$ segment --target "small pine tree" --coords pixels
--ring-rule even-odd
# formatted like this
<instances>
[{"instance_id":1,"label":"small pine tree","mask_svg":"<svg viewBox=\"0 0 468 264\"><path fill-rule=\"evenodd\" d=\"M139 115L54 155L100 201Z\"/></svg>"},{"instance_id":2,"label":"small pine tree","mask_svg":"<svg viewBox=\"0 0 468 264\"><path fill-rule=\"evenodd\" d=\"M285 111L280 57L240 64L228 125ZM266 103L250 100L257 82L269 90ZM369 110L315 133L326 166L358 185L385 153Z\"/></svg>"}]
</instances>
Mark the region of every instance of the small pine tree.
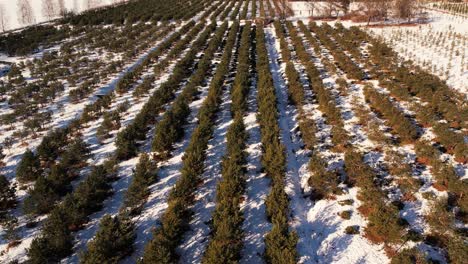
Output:
<instances>
[{"instance_id":1,"label":"small pine tree","mask_svg":"<svg viewBox=\"0 0 468 264\"><path fill-rule=\"evenodd\" d=\"M16 186L9 183L9 182L4 175L0 175L0 220L2 220L6 215L7 210L13 207L16 203L16 197L15 190Z\"/></svg>"},{"instance_id":2,"label":"small pine tree","mask_svg":"<svg viewBox=\"0 0 468 264\"><path fill-rule=\"evenodd\" d=\"M34 186L34 188L29 190L29 196L25 198L23 210L27 214L32 214L34 215L47 213L53 208L54 204L60 197L51 183L47 178L43 176L39 176Z\"/></svg>"},{"instance_id":3,"label":"small pine tree","mask_svg":"<svg viewBox=\"0 0 468 264\"><path fill-rule=\"evenodd\" d=\"M157 168L156 164L151 161L147 153L141 155L139 163L136 167L133 179L134 179L128 189L126 194L124 203L124 207L128 207L132 208L139 207L145 197L149 195L148 186L156 180L157 176Z\"/></svg>"},{"instance_id":4,"label":"small pine tree","mask_svg":"<svg viewBox=\"0 0 468 264\"><path fill-rule=\"evenodd\" d=\"M38 264L59 262L63 258L67 256L72 252L73 244L73 237L69 229L69 219L65 209L59 207L52 211L44 224L42 235L36 238L32 241L31 247L26 251L29 258L29 263Z\"/></svg>"},{"instance_id":5,"label":"small pine tree","mask_svg":"<svg viewBox=\"0 0 468 264\"><path fill-rule=\"evenodd\" d=\"M126 216L118 216L112 217L109 215L105 215L101 221L99 229L95 237L88 245L88 251L82 254L79 262L83 264L104 263L116 263L124 257L129 255L133 250L133 243L136 237L134 230L135 230L134 224Z\"/></svg>"},{"instance_id":6,"label":"small pine tree","mask_svg":"<svg viewBox=\"0 0 468 264\"><path fill-rule=\"evenodd\" d=\"M4 219L0 219L0 225L4 227L4 232L2 236L2 237L10 243L12 243L19 240L20 238L17 228L18 226L18 219L11 215L9 214L4 217Z\"/></svg>"},{"instance_id":7,"label":"small pine tree","mask_svg":"<svg viewBox=\"0 0 468 264\"><path fill-rule=\"evenodd\" d=\"M16 172L16 177L18 181L23 183L25 182L29 182L35 180L40 176L42 172L40 166L40 161L38 157L31 150L27 149L23 156L23 157L18 166Z\"/></svg>"}]
</instances>

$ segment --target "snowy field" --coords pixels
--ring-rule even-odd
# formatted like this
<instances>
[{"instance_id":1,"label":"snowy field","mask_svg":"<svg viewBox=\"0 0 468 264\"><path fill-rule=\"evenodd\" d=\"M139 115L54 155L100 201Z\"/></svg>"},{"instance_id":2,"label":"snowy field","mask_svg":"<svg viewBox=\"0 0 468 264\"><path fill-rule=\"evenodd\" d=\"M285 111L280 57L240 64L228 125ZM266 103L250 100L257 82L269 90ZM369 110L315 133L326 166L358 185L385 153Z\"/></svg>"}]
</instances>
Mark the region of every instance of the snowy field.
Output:
<instances>
[{"instance_id":1,"label":"snowy field","mask_svg":"<svg viewBox=\"0 0 468 264\"><path fill-rule=\"evenodd\" d=\"M435 11L429 11L430 22L426 24L413 26L373 28L369 29L377 36L383 37L388 44L394 47L397 52L406 60L411 60L420 66L432 73L443 78L453 88L465 94L468 94L468 18L443 13Z\"/></svg>"},{"instance_id":2,"label":"snowy field","mask_svg":"<svg viewBox=\"0 0 468 264\"><path fill-rule=\"evenodd\" d=\"M9 30L16 29L22 27L29 26L26 24L22 24L19 20L18 2L21 0L0 0L0 8L3 8L4 11L2 15L5 22L5 30ZM43 4L43 0L29 0L30 5L32 9L32 14L34 22L33 24L38 23L46 22L50 19L46 15L44 11ZM88 7L87 3L94 1L82 0L64 0L65 8L67 10L75 13L79 13L85 11ZM111 4L119 2L121 0L98 0L95 7L105 6ZM57 4L56 1L51 1L53 2Z\"/></svg>"},{"instance_id":3,"label":"snowy field","mask_svg":"<svg viewBox=\"0 0 468 264\"><path fill-rule=\"evenodd\" d=\"M347 21L309 21L306 4L302 2L292 4L297 16L263 25L260 16L279 18L282 12L279 0L247 0L243 1L193 0L189 5L182 1L159 7L171 16L124 24L78 26L68 36L33 54L18 56L1 55L0 84L0 169L2 193L13 192L14 198L0 200L0 263L96 263L100 261L125 264L170 262L175 263L370 263L412 263L413 259L460 264L466 260L466 237L462 232L467 227L468 131L467 109L468 83L468 18L430 10L429 23L415 26L367 27ZM411 87L414 73L410 68L401 68L400 59L409 60L446 82L451 89L442 90L434 80L427 80L427 87ZM17 22L16 1L0 0L8 16L8 29L24 27ZM36 24L47 21L39 0L31 0ZM86 161L72 155L74 142L81 142L89 152ZM85 11L87 1L65 0L67 10ZM387 50L371 49L384 42L396 52L398 57L385 56ZM47 201L42 212L30 197ZM63 131L60 138L48 141L51 131ZM24 180L17 175L25 170L36 178ZM105 226L106 216L111 216L115 226ZM379 56L385 57L387 64L378 65ZM117 1L96 1L107 6ZM57 166L71 164L59 172ZM349 30L356 24L361 31Z\"/></svg>"}]
</instances>

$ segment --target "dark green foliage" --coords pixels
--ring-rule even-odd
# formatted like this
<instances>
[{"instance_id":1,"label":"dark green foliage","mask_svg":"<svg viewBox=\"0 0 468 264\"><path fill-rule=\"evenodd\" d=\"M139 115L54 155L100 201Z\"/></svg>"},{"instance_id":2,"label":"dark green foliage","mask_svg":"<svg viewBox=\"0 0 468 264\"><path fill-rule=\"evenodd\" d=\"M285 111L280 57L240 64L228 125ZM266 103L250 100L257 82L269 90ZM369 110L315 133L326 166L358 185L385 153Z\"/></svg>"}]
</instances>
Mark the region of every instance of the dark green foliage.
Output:
<instances>
[{"instance_id":1,"label":"dark green foliage","mask_svg":"<svg viewBox=\"0 0 468 264\"><path fill-rule=\"evenodd\" d=\"M362 214L368 218L368 224L365 229L366 237L374 243L392 243L399 242L403 235L403 227L400 223L399 212L396 206L386 201L386 195L377 184L375 173L369 165L365 164L363 156L359 153L351 149L345 153L345 170L349 182L354 183L360 188L358 198L362 203L359 209Z\"/></svg>"},{"instance_id":2,"label":"dark green foliage","mask_svg":"<svg viewBox=\"0 0 468 264\"><path fill-rule=\"evenodd\" d=\"M327 196L337 192L338 190L339 178L336 172L328 171L327 167L327 163L316 154L312 154L309 162L308 167L311 173L312 173L308 180L308 184L313 189L312 193L313 199L319 199L326 198Z\"/></svg>"},{"instance_id":3,"label":"dark green foliage","mask_svg":"<svg viewBox=\"0 0 468 264\"><path fill-rule=\"evenodd\" d=\"M37 154L42 161L50 162L55 160L60 154L63 150L63 147L67 145L68 141L67 134L71 131L67 128L62 129L58 129L51 131L48 135L44 137L41 143L37 148Z\"/></svg>"},{"instance_id":4,"label":"dark green foliage","mask_svg":"<svg viewBox=\"0 0 468 264\"><path fill-rule=\"evenodd\" d=\"M267 198L266 203L267 214L273 225L271 230L266 236L265 240L266 248L264 257L267 263L295 263L297 256L296 248L297 236L295 233L289 231L288 224L288 218L289 212L287 195L284 190L284 183L286 160L285 150L279 139L280 131L277 121L278 117L276 106L276 99L275 90L272 77L269 68L269 62L268 53L266 48L265 37L263 28L257 28L256 33L257 69L258 78L257 85L258 93L257 97L259 109L257 119L260 124L261 132L261 139L264 151L262 157L262 164L267 174L272 180L272 188Z\"/></svg>"},{"instance_id":5,"label":"dark green foliage","mask_svg":"<svg viewBox=\"0 0 468 264\"><path fill-rule=\"evenodd\" d=\"M191 48L184 58L177 63L170 78L157 89L144 106L140 112L135 118L134 122L125 129L118 133L116 143L117 148L116 155L118 159L123 160L136 156L137 151L137 140L141 140L145 139L149 124L154 123L159 111L162 110L164 105L174 98L174 93L179 87L181 82L191 74L191 68L198 52L203 48L210 34L216 28L215 24L210 24L200 35L191 46ZM172 59L188 46L192 38L196 37L199 32L203 29L204 23L198 23L187 35L184 39L180 40L181 35L176 36L174 39L169 38L170 42L167 41L162 44L162 50L171 46L173 41L177 41L174 47L165 59ZM184 26L180 31L186 32L196 24L192 21ZM162 53L156 52L149 56L149 61L157 59ZM155 69L158 74L159 69ZM170 142L171 146L175 142ZM160 66L165 63L161 62Z\"/></svg>"},{"instance_id":6,"label":"dark green foliage","mask_svg":"<svg viewBox=\"0 0 468 264\"><path fill-rule=\"evenodd\" d=\"M137 164L136 169L134 173L132 182L128 188L126 193L123 208L129 208L130 211L137 210L142 206L146 197L150 194L148 189L149 185L155 182L157 178L157 166L154 162L150 160L149 156L144 152L140 157L139 163Z\"/></svg>"},{"instance_id":7,"label":"dark green foliage","mask_svg":"<svg viewBox=\"0 0 468 264\"><path fill-rule=\"evenodd\" d=\"M133 243L136 237L134 230L135 228L132 221L124 216L119 216L112 217L109 215L105 215L100 222L99 230L92 241L88 243L88 249L80 257L80 263L86 264L87 263L91 264L98 263L115 263L127 256L133 251Z\"/></svg>"},{"instance_id":8,"label":"dark green foliage","mask_svg":"<svg viewBox=\"0 0 468 264\"><path fill-rule=\"evenodd\" d=\"M39 25L30 27L22 31L8 34L0 37L0 50L10 55L20 56L28 54L36 51L40 45L47 44L47 45L67 37L70 33L70 27L62 27L61 29L57 29L55 26L47 25Z\"/></svg>"},{"instance_id":9,"label":"dark green foliage","mask_svg":"<svg viewBox=\"0 0 468 264\"><path fill-rule=\"evenodd\" d=\"M394 256L392 258L390 263L393 264L421 264L428 263L425 258L424 256L417 248L413 247L414 248L407 249L403 249Z\"/></svg>"},{"instance_id":10,"label":"dark green foliage","mask_svg":"<svg viewBox=\"0 0 468 264\"><path fill-rule=\"evenodd\" d=\"M64 257L68 255L72 252L73 240L68 224L67 217L65 211L57 208L58 209L53 210L45 222L43 228L42 234L33 240L31 246L27 251L27 254L29 258L28 263L39 264L57 262Z\"/></svg>"},{"instance_id":11,"label":"dark green foliage","mask_svg":"<svg viewBox=\"0 0 468 264\"><path fill-rule=\"evenodd\" d=\"M355 235L360 233L359 230L359 226L347 226L345 229L345 233L349 235Z\"/></svg>"},{"instance_id":12,"label":"dark green foliage","mask_svg":"<svg viewBox=\"0 0 468 264\"><path fill-rule=\"evenodd\" d=\"M242 31L239 50L239 62L235 79L231 92L233 102L231 106L231 112L234 117L234 121L229 128L227 134L227 152L222 161L222 179L217 186L216 207L213 213L212 235L203 257L202 263L228 263L240 261L243 235L242 225L244 219L240 208L241 197L244 192L245 184L245 156L244 152L247 136L243 120L243 116L247 106L247 96L250 87L249 64L250 45L253 35L251 29L251 23L246 23Z\"/></svg>"},{"instance_id":13,"label":"dark green foliage","mask_svg":"<svg viewBox=\"0 0 468 264\"><path fill-rule=\"evenodd\" d=\"M33 181L36 179L41 175L42 171L40 167L40 161L37 155L35 155L31 150L27 149L22 158L16 170L16 177L18 181L22 183L26 182Z\"/></svg>"},{"instance_id":14,"label":"dark green foliage","mask_svg":"<svg viewBox=\"0 0 468 264\"><path fill-rule=\"evenodd\" d=\"M2 238L9 242L9 243L13 243L19 240L20 238L18 230L18 219L10 214L6 213L8 214L2 215L0 215L0 226L4 227L3 228L3 231Z\"/></svg>"},{"instance_id":15,"label":"dark green foliage","mask_svg":"<svg viewBox=\"0 0 468 264\"><path fill-rule=\"evenodd\" d=\"M7 215L7 211L16 205L16 194L15 192L16 186L10 183L5 176L1 175L0 176L0 222Z\"/></svg>"},{"instance_id":16,"label":"dark green foliage","mask_svg":"<svg viewBox=\"0 0 468 264\"><path fill-rule=\"evenodd\" d=\"M158 152L158 155L163 159L167 159L170 155L172 148L173 143L178 141L184 134L184 130L182 126L186 123L186 120L190 113L190 109L185 100L181 96L180 99L176 100L174 104L172 109L168 111L158 125L155 131L155 134L152 146L153 151Z\"/></svg>"},{"instance_id":17,"label":"dark green foliage","mask_svg":"<svg viewBox=\"0 0 468 264\"><path fill-rule=\"evenodd\" d=\"M366 101L370 103L371 107L385 118L390 126L394 129L396 133L400 136L401 140L407 143L411 143L418 138L418 132L416 126L412 124L409 118L405 116L405 114L394 105L387 96L381 93L376 90L371 86L369 85L365 87L364 92L366 99Z\"/></svg>"},{"instance_id":18,"label":"dark green foliage","mask_svg":"<svg viewBox=\"0 0 468 264\"><path fill-rule=\"evenodd\" d=\"M141 263L173 263L177 261L176 247L180 242L184 233L187 229L191 214L189 209L193 202L193 192L197 186L200 176L203 172L207 146L209 140L212 135L212 129L219 106L222 87L229 69L228 67L231 57L239 26L238 23L234 23L229 33L224 54L214 76L209 89L208 95L203 104L199 112L199 120L198 125L191 137L190 143L185 152L180 177L176 184L171 191L168 200L169 206L162 217L161 221L161 225L155 232L153 238L146 247Z\"/></svg>"},{"instance_id":19,"label":"dark green foliage","mask_svg":"<svg viewBox=\"0 0 468 264\"><path fill-rule=\"evenodd\" d=\"M54 186L52 182L47 178L43 176L39 176L36 181L33 189L28 192L29 196L25 199L24 204L24 208L25 213L30 214L42 214L47 213L53 208L56 201L59 200L60 196L57 189L66 188L68 187L64 186ZM55 172L51 175L55 175L55 183L66 181L62 177L66 177L62 170L61 172ZM53 169L53 171L57 171L57 169Z\"/></svg>"}]
</instances>

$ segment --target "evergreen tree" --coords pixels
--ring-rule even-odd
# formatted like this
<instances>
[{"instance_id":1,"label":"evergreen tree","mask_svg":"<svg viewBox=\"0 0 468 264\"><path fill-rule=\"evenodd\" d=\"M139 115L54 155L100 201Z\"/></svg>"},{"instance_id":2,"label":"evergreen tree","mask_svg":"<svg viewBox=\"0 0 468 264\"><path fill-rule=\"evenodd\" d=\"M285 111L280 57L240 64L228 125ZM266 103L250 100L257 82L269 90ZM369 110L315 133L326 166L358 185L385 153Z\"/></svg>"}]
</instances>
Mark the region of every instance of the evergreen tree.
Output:
<instances>
[{"instance_id":1,"label":"evergreen tree","mask_svg":"<svg viewBox=\"0 0 468 264\"><path fill-rule=\"evenodd\" d=\"M27 254L29 258L28 262L33 264L54 263L58 262L63 258L67 256L72 252L73 244L73 237L69 229L69 223L67 215L63 208L59 207L53 210L45 222L43 227L43 231L41 235L33 240L30 248L28 249Z\"/></svg>"},{"instance_id":2,"label":"evergreen tree","mask_svg":"<svg viewBox=\"0 0 468 264\"><path fill-rule=\"evenodd\" d=\"M148 186L152 183L157 179L157 168L156 164L152 162L147 154L143 153L140 157L139 163L136 167L136 169L134 173L133 180L126 193L124 203L124 207L137 208L141 205L143 201L149 194Z\"/></svg>"},{"instance_id":3,"label":"evergreen tree","mask_svg":"<svg viewBox=\"0 0 468 264\"><path fill-rule=\"evenodd\" d=\"M9 183L9 182L5 176L1 175L0 176L0 220L6 217L7 211L11 208L16 205L16 195L15 190L16 186Z\"/></svg>"},{"instance_id":4,"label":"evergreen tree","mask_svg":"<svg viewBox=\"0 0 468 264\"><path fill-rule=\"evenodd\" d=\"M29 196L25 200L23 209L25 213L30 214L41 214L48 213L53 207L55 203L60 197L51 183L47 178L41 175L37 179L33 189L29 189Z\"/></svg>"},{"instance_id":5,"label":"evergreen tree","mask_svg":"<svg viewBox=\"0 0 468 264\"><path fill-rule=\"evenodd\" d=\"M116 263L121 259L130 254L133 250L133 243L136 237L134 230L135 230L134 224L129 219L124 216L119 216L111 217L110 215L106 215L101 219L99 230L93 240L88 245L88 250L80 256L80 263L84 264L105 263Z\"/></svg>"},{"instance_id":6,"label":"evergreen tree","mask_svg":"<svg viewBox=\"0 0 468 264\"><path fill-rule=\"evenodd\" d=\"M41 175L42 171L40 167L40 162L38 156L35 155L31 150L27 149L22 158L22 159L19 164L16 171L16 177L19 182L27 182L35 180Z\"/></svg>"},{"instance_id":7,"label":"evergreen tree","mask_svg":"<svg viewBox=\"0 0 468 264\"><path fill-rule=\"evenodd\" d=\"M17 228L18 228L18 222L17 218L9 214L8 214L2 219L0 219L0 225L4 227L3 239L7 240L10 243L17 241L20 239Z\"/></svg>"},{"instance_id":8,"label":"evergreen tree","mask_svg":"<svg viewBox=\"0 0 468 264\"><path fill-rule=\"evenodd\" d=\"M67 174L71 177L75 177L78 173L78 169L83 167L86 165L86 161L90 158L91 154L90 150L89 145L80 138L73 141L67 148L61 156L61 164L63 168L66 168Z\"/></svg>"}]
</instances>

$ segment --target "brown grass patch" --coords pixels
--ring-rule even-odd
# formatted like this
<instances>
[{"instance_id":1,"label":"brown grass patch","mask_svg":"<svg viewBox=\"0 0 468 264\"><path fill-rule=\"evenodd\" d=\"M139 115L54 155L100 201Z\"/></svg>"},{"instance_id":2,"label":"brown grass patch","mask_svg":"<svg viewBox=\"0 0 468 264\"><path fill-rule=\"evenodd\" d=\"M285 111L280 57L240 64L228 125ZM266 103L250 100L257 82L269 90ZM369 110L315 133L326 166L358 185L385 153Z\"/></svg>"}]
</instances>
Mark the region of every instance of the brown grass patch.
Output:
<instances>
[{"instance_id":1,"label":"brown grass patch","mask_svg":"<svg viewBox=\"0 0 468 264\"><path fill-rule=\"evenodd\" d=\"M363 216L368 217L371 213L375 211L375 208L371 207L372 206L361 205L358 209L358 210Z\"/></svg>"},{"instance_id":2,"label":"brown grass patch","mask_svg":"<svg viewBox=\"0 0 468 264\"><path fill-rule=\"evenodd\" d=\"M365 232L364 237L368 239L370 241L375 244L380 244L384 242L385 242L385 237L382 236L378 234L371 228L373 227L367 227L365 230Z\"/></svg>"},{"instance_id":3,"label":"brown grass patch","mask_svg":"<svg viewBox=\"0 0 468 264\"><path fill-rule=\"evenodd\" d=\"M447 191L447 187L444 185L436 182L431 185L437 190L441 192L446 191Z\"/></svg>"}]
</instances>

